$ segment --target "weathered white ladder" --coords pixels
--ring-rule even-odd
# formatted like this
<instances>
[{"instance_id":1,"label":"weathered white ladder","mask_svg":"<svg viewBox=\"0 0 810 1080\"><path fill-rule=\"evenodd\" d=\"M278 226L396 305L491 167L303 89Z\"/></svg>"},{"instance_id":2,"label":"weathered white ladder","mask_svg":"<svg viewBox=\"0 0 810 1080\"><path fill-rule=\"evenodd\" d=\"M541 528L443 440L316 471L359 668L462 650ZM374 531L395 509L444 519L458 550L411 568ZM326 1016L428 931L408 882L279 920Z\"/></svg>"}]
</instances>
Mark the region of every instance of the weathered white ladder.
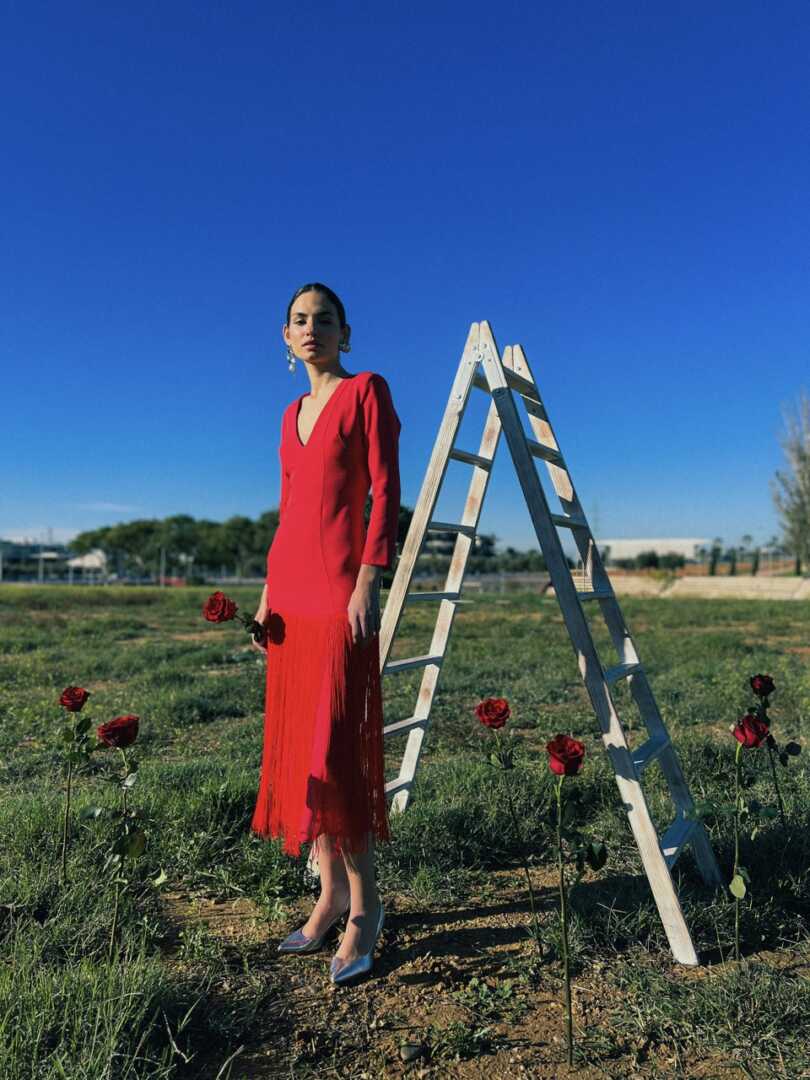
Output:
<instances>
[{"instance_id":1,"label":"weathered white ladder","mask_svg":"<svg viewBox=\"0 0 810 1080\"><path fill-rule=\"evenodd\" d=\"M385 726L385 737L408 733L399 776L385 785L394 811L404 811L412 787L457 606L500 435L503 429L590 700L597 716L622 799L674 957L681 964L699 963L670 872L682 848L689 842L705 882L721 884L719 871L703 824L687 816L693 802L679 762L605 570L521 346L506 347L501 359L488 322L472 324L383 612L380 633L381 674L388 675L419 667L424 669L413 716ZM405 602L438 602L438 614L428 654L402 659L388 660ZM427 531L453 532L458 534L443 591L407 593ZM469 463L473 470L461 523L433 521L433 510L450 459ZM656 760L664 775L676 811L674 821L659 838L640 783L644 768ZM454 442L472 387L492 396L478 451L456 449ZM629 747L611 695L611 685L625 678L649 736L636 750ZM597 601L620 663L604 668L596 650L583 604ZM584 581L575 582L562 549L558 528L570 529L584 566ZM563 512L551 513L535 464L536 457L544 461ZM523 401L535 439L527 437L512 395L514 389Z\"/></svg>"}]
</instances>

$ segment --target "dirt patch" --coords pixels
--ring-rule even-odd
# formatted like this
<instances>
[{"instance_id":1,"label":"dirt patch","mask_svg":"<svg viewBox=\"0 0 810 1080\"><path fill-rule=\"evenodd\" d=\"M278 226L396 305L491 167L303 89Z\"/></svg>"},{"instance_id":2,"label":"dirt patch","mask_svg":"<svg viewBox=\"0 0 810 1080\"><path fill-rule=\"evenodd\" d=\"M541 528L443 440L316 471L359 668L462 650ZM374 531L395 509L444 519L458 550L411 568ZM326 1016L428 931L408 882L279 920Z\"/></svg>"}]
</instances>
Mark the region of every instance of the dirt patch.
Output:
<instances>
[{"instance_id":1,"label":"dirt patch","mask_svg":"<svg viewBox=\"0 0 810 1080\"><path fill-rule=\"evenodd\" d=\"M234 1077L452 1077L460 1080L577 1077L591 1080L620 1077L743 1076L731 1062L701 1062L687 1072L676 1049L649 1046L644 1040L615 1040L607 1059L588 1042L609 1031L611 1002L604 974L611 961L598 961L574 980L574 1008L580 1051L573 1071L564 1064L563 1015L558 962L540 961L525 929L531 916L521 869L491 872L485 889L455 905L422 903L402 894L385 895L387 919L371 976L354 986L333 987L328 980L328 963L340 939L334 935L319 954L281 957L275 943L306 919L313 901L301 898L283 919L270 920L249 900L193 900L178 893L164 894L163 908L168 927L162 949L170 963L186 933L200 924L243 962L226 964L222 982L236 992L240 968L270 979L274 993L263 1020L234 1063ZM550 868L537 868L532 874L539 910L556 908L556 873ZM696 978L695 970L667 964L673 977ZM218 1066L198 1072L201 1080L213 1080ZM410 1064L403 1061L403 1053L414 1055Z\"/></svg>"}]
</instances>

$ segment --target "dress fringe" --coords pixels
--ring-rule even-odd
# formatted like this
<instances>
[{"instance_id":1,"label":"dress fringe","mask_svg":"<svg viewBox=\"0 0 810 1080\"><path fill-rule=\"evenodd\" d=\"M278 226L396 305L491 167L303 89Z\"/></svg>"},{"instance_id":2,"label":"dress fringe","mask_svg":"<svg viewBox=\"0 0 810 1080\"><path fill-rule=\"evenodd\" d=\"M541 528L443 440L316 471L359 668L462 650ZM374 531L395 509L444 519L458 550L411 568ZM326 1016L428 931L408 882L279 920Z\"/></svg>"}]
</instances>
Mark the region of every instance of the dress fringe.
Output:
<instances>
[{"instance_id":1,"label":"dress fringe","mask_svg":"<svg viewBox=\"0 0 810 1080\"><path fill-rule=\"evenodd\" d=\"M331 838L337 851L354 854L367 850L369 832L379 841L391 840L384 780L382 699L379 666L379 634L375 634L365 645L353 643L346 610L326 615L303 615L273 611L268 618L268 633L264 744L258 796L251 824L252 830L264 837L283 837L283 851L297 857L302 843L314 843L322 833Z\"/></svg>"}]
</instances>

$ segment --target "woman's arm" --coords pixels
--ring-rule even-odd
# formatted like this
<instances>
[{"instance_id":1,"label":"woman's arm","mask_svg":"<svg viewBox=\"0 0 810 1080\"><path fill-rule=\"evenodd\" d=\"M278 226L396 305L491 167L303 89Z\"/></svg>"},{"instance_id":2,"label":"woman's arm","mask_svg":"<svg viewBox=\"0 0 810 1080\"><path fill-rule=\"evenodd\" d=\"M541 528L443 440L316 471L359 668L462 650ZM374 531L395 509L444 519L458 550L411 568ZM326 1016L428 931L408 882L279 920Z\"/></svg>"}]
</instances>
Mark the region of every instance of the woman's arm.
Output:
<instances>
[{"instance_id":1,"label":"woman's arm","mask_svg":"<svg viewBox=\"0 0 810 1080\"><path fill-rule=\"evenodd\" d=\"M364 434L371 485L372 505L361 563L386 568L391 568L396 551L401 494L400 485L398 444L401 425L395 410L388 385L383 376L373 373L368 381L365 393L362 399Z\"/></svg>"},{"instance_id":2,"label":"woman's arm","mask_svg":"<svg viewBox=\"0 0 810 1080\"><path fill-rule=\"evenodd\" d=\"M394 408L387 382L381 375L372 374L362 398L364 440L371 483L372 507L355 588L348 609L354 640L369 638L380 629L379 595L382 571L392 565L396 549L400 504L400 488L398 442L401 424Z\"/></svg>"}]
</instances>

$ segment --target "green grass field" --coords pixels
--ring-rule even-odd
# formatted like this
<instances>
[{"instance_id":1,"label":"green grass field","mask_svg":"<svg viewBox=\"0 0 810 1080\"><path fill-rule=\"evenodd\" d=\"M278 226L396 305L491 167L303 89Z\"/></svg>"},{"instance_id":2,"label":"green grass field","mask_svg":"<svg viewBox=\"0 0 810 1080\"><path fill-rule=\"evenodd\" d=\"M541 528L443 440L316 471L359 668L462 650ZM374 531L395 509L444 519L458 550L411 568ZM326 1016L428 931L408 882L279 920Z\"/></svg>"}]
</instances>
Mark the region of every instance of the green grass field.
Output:
<instances>
[{"instance_id":1,"label":"green grass field","mask_svg":"<svg viewBox=\"0 0 810 1080\"><path fill-rule=\"evenodd\" d=\"M389 917L371 979L337 991L328 983L329 950L309 957L278 957L275 942L304 918L313 890L302 865L250 832L262 744L263 664L239 626L205 624L199 610L210 589L39 588L0 586L0 1075L3 1080L101 1080L339 1076L565 1076L556 893L548 814L553 790L543 745L559 730L586 741L586 766L577 781L592 833L608 840L608 866L579 883L572 897L578 1077L810 1077L806 1050L810 1009L810 774L806 752L780 773L789 826L770 820L742 850L753 883L742 907L743 960L732 961L732 899L703 887L687 849L675 870L684 909L704 964L696 969L674 965L647 886L556 602L527 593L481 595L458 610L417 784L408 811L393 818L395 840L378 853L379 880ZM731 801L735 743L727 728L749 706L748 676L762 670L777 681L770 714L776 738L806 743L810 727L810 606L801 603L626 599L621 604L696 797ZM70 683L92 691L85 709L95 724L129 711L140 715L139 775L130 800L146 813L147 846L122 897L121 948L111 963L106 956L114 894L103 869L108 821L79 819L82 806L115 804L116 793L91 775L75 781L66 887L58 880L64 781L59 765L59 693ZM533 864L547 954L540 960L523 929L530 917L519 850L497 773L484 763L491 736L474 718L474 705L484 696L508 697L522 746L513 788ZM402 621L395 656L427 651L432 626L426 605L415 605ZM384 679L387 721L411 715L419 672ZM750 798L775 804L765 749L745 753ZM724 875L732 861L731 821L721 816L707 823ZM663 827L671 816L657 769L649 767L646 787L655 818ZM403 1064L399 1048L404 1040L421 1046L417 1066ZM616 699L631 734L638 726L626 693ZM259 590L235 589L231 595L252 612ZM387 746L390 777L397 773L399 744Z\"/></svg>"}]
</instances>

